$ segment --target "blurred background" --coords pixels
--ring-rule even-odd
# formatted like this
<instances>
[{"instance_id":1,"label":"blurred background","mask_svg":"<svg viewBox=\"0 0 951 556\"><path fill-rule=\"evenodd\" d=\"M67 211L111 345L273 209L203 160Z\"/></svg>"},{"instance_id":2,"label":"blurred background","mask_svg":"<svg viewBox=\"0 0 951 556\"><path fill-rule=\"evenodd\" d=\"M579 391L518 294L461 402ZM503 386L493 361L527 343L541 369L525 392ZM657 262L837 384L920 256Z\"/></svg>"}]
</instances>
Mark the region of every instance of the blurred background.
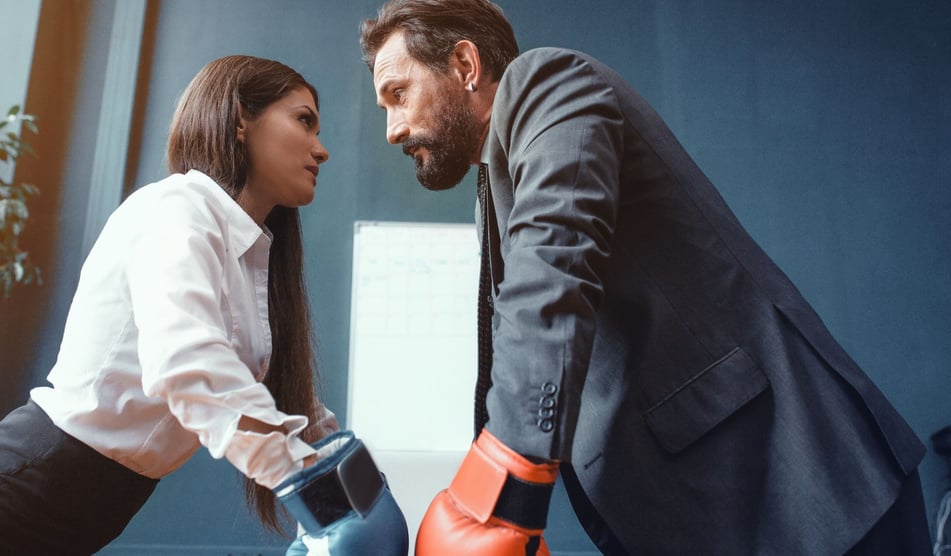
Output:
<instances>
[{"instance_id":1,"label":"blurred background","mask_svg":"<svg viewBox=\"0 0 951 556\"><path fill-rule=\"evenodd\" d=\"M933 529L939 499L949 486L948 459L934 452L928 437L951 422L951 159L951 5L947 0L884 1L626 0L497 0L514 26L521 48L564 46L587 51L617 69L655 106L761 245L792 278L842 344L876 382L930 448L920 470ZM202 65L222 55L242 53L280 60L303 73L321 92L322 139L332 158L322 169L315 203L303 209L307 277L318 334L322 398L347 423L354 223L360 221L472 223L475 173L454 190L432 194L417 185L410 162L383 138L385 115L375 104L371 76L359 58L358 24L377 10L381 0L0 0L0 116L15 104L36 117L39 133L22 132L37 155L20 157L9 178L38 186L20 243L42 272L43 284L18 285L0 303L0 416L24 402L31 387L42 384L55 360L69 304L84 257L106 217L131 190L165 177L164 144L177 97ZM203 451L166 479L123 535L102 554L281 554L288 541L263 531L245 507L235 470ZM545 537L556 555L595 554L558 488ZM413 383L412 354L391 369ZM380 409L381 418L399 420L398 400Z\"/></svg>"}]
</instances>

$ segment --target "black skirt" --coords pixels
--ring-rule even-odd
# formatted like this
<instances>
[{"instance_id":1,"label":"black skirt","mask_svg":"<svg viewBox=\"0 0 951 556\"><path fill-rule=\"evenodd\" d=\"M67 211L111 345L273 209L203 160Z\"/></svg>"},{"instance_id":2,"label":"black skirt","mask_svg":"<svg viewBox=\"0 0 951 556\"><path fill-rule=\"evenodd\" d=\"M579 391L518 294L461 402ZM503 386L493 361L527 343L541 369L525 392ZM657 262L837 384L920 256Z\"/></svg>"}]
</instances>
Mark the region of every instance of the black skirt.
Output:
<instances>
[{"instance_id":1,"label":"black skirt","mask_svg":"<svg viewBox=\"0 0 951 556\"><path fill-rule=\"evenodd\" d=\"M141 475L106 457L58 428L41 408L31 400L7 415L0 423L0 554L35 554L86 555L93 554L117 537L150 496L158 481Z\"/></svg>"}]
</instances>

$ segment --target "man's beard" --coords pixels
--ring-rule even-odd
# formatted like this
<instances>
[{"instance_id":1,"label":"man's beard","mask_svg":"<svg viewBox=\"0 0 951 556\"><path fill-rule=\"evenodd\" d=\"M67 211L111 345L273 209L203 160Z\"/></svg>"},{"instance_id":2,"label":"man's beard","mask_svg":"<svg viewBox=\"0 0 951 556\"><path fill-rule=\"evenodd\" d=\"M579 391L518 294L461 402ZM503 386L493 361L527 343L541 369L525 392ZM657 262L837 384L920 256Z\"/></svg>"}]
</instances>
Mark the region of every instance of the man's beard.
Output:
<instances>
[{"instance_id":1,"label":"man's beard","mask_svg":"<svg viewBox=\"0 0 951 556\"><path fill-rule=\"evenodd\" d=\"M471 158L477 147L478 138L474 116L468 106L446 93L440 93L433 108L435 125L430 133L409 138L403 144L403 152L409 156L415 148L425 148L430 156L425 160L419 156L414 156L417 180L427 189L435 191L450 189L459 183L468 171L471 162Z\"/></svg>"}]
</instances>

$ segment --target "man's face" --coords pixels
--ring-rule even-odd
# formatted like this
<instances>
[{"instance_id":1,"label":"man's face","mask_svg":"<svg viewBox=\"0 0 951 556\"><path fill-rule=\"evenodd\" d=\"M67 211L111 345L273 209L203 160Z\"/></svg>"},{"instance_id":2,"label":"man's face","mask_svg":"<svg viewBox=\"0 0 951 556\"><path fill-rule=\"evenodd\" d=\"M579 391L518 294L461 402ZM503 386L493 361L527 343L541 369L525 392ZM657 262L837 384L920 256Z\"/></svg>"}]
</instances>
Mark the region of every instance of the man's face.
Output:
<instances>
[{"instance_id":1,"label":"man's face","mask_svg":"<svg viewBox=\"0 0 951 556\"><path fill-rule=\"evenodd\" d=\"M434 73L407 53L401 31L391 35L377 53L374 69L374 83L377 93L377 102L387 113L386 137L388 142L402 145L404 153L414 158L417 178L424 187L433 190L449 189L459 183L476 157L480 139L480 133L471 110L464 102L464 91L461 84L446 76Z\"/></svg>"}]
</instances>

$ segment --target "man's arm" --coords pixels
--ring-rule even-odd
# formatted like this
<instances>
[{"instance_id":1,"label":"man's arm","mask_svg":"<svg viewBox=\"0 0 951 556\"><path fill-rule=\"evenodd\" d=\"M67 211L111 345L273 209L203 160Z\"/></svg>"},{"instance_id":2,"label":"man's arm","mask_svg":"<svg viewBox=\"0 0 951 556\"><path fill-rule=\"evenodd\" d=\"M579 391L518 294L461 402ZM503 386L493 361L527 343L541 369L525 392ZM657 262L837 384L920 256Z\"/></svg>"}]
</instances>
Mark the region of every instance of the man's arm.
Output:
<instances>
[{"instance_id":1,"label":"man's arm","mask_svg":"<svg viewBox=\"0 0 951 556\"><path fill-rule=\"evenodd\" d=\"M607 258L616 222L624 122L613 90L583 56L567 50L541 49L528 52L513 62L500 82L491 126L507 157L515 201L507 222L510 250L504 258L505 274L494 305L500 324L494 335L493 386L488 395L489 431L520 454L555 460L568 460L595 333L595 317L603 297L601 270Z\"/></svg>"}]
</instances>

